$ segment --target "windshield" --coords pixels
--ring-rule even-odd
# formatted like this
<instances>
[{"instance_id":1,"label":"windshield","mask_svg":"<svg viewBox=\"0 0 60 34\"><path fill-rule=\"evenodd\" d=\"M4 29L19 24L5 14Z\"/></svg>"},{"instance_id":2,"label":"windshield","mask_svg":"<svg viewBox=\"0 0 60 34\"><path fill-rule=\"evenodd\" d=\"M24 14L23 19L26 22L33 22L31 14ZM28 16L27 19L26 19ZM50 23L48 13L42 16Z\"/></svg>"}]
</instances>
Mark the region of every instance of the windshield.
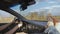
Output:
<instances>
[{"instance_id":1,"label":"windshield","mask_svg":"<svg viewBox=\"0 0 60 34\"><path fill-rule=\"evenodd\" d=\"M43 1L36 0L36 4L28 6L28 8L26 10L22 11L21 12L19 6L21 5L14 6L16 7L11 7L11 9L15 10L17 12L27 18L31 20L31 19L34 20L46 20L47 13L48 15L49 13L53 15L54 17L58 17L58 20L60 16L59 12L60 14L60 4L59 0L44 0L46 1L42 0Z\"/></svg>"},{"instance_id":2,"label":"windshield","mask_svg":"<svg viewBox=\"0 0 60 34\"><path fill-rule=\"evenodd\" d=\"M20 14L26 18L30 20L35 20L46 21L47 20L46 17L49 13L53 15L55 17L59 19L60 19L60 13L59 15L60 11L60 4L59 0L47 0L43 1L45 0L39 1L41 0L35 0L36 2L36 4L28 6L28 8L26 10L22 11L21 12L19 6L21 5L17 5L13 7L9 7ZM8 13L1 10L0 11L0 15L4 18L5 17L7 17L13 19L14 17L14 16L10 14L6 14ZM5 19L3 19L3 20L4 20Z\"/></svg>"}]
</instances>

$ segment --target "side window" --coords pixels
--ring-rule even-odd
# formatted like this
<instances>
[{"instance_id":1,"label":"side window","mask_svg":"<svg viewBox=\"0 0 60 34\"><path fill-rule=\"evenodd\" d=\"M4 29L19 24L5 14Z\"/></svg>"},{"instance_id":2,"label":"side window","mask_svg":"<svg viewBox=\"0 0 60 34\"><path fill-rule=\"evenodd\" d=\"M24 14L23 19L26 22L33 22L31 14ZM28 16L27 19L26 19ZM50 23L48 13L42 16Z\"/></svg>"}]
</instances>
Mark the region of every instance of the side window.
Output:
<instances>
[{"instance_id":1,"label":"side window","mask_svg":"<svg viewBox=\"0 0 60 34\"><path fill-rule=\"evenodd\" d=\"M4 11L0 10L0 23L10 23L14 18L14 16Z\"/></svg>"}]
</instances>

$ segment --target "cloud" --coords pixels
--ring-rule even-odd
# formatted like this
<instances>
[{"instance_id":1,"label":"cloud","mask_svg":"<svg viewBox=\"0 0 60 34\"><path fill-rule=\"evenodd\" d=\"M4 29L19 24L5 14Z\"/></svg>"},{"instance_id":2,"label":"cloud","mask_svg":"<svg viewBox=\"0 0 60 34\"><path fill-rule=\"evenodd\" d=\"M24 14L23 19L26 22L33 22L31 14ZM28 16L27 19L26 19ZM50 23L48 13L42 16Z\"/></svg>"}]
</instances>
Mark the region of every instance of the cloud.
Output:
<instances>
[{"instance_id":1,"label":"cloud","mask_svg":"<svg viewBox=\"0 0 60 34\"><path fill-rule=\"evenodd\" d=\"M32 12L37 12L44 11L48 11L48 13L51 13L51 10L57 7L58 9L60 6L60 5L56 5L52 6L46 7L36 9L33 11L29 11Z\"/></svg>"},{"instance_id":2,"label":"cloud","mask_svg":"<svg viewBox=\"0 0 60 34\"><path fill-rule=\"evenodd\" d=\"M48 3L54 4L55 3L59 3L55 1L49 1Z\"/></svg>"},{"instance_id":3,"label":"cloud","mask_svg":"<svg viewBox=\"0 0 60 34\"><path fill-rule=\"evenodd\" d=\"M47 7L39 8L41 9L51 9L55 7L60 7L60 5L56 5Z\"/></svg>"}]
</instances>

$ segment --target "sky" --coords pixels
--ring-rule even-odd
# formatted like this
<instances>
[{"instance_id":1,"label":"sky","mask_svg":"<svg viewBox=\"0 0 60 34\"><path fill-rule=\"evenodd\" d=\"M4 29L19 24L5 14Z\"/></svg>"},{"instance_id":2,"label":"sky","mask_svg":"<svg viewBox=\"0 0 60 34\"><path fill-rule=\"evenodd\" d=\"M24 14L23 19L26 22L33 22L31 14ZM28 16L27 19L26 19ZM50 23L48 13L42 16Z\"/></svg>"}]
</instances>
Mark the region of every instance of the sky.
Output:
<instances>
[{"instance_id":1,"label":"sky","mask_svg":"<svg viewBox=\"0 0 60 34\"><path fill-rule=\"evenodd\" d=\"M60 11L60 0L35 0L36 2L36 4L28 6L28 9L24 10L25 11L20 11L19 6L21 5L17 5L13 7L10 7L10 8L24 16L24 15L28 15L30 12L39 11L42 9L48 9L49 11L48 12L52 13L54 15L59 15ZM1 10L0 11L0 15L4 17L8 17L12 16L11 15ZM5 15L6 15L7 16L5 16Z\"/></svg>"}]
</instances>

